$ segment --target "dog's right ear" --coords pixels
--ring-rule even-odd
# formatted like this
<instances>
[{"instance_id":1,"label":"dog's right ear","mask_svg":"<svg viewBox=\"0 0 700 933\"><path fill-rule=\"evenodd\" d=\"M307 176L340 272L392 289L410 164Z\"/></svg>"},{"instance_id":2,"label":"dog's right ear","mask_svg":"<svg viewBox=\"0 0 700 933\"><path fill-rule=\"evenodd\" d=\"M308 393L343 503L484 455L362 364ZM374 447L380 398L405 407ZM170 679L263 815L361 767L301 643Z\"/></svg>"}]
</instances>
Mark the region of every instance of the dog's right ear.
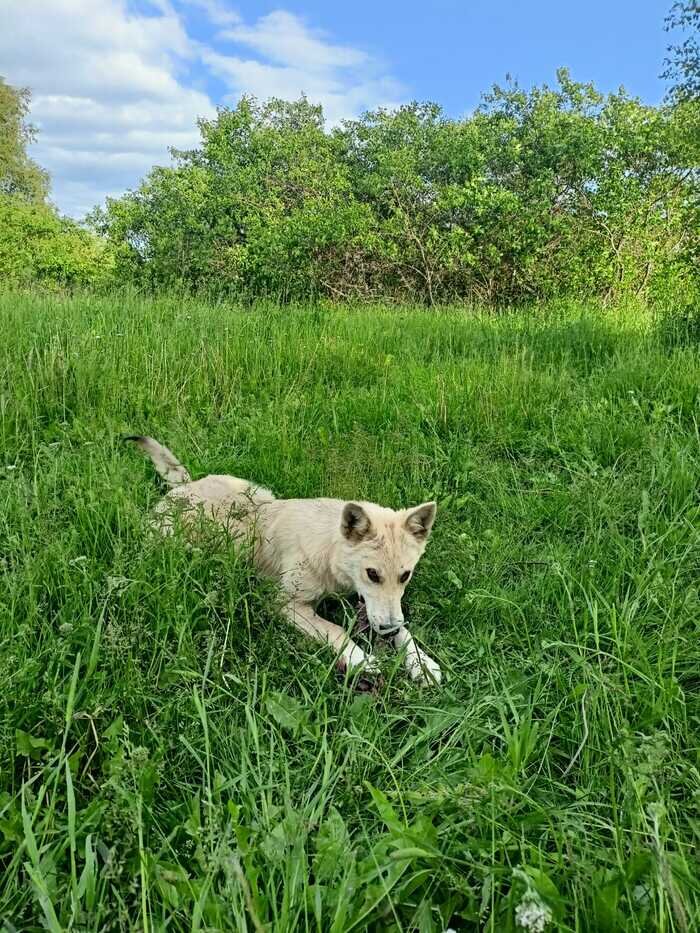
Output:
<instances>
[{"instance_id":1,"label":"dog's right ear","mask_svg":"<svg viewBox=\"0 0 700 933\"><path fill-rule=\"evenodd\" d=\"M409 511L405 524L408 531L416 538L420 541L426 540L430 534L435 519L437 504L433 501L423 504Z\"/></svg>"},{"instance_id":2,"label":"dog's right ear","mask_svg":"<svg viewBox=\"0 0 700 933\"><path fill-rule=\"evenodd\" d=\"M371 523L367 514L361 505L349 501L344 507L341 520L341 530L344 537L349 541L353 543L358 543L369 535L371 530Z\"/></svg>"}]
</instances>

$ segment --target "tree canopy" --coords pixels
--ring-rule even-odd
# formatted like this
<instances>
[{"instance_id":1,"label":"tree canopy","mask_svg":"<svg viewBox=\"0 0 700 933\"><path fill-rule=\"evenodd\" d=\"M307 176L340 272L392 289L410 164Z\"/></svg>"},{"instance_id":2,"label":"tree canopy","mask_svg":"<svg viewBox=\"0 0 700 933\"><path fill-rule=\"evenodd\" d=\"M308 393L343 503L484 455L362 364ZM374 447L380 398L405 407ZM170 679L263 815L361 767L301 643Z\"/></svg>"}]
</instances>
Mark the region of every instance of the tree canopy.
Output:
<instances>
[{"instance_id":1,"label":"tree canopy","mask_svg":"<svg viewBox=\"0 0 700 933\"><path fill-rule=\"evenodd\" d=\"M109 279L112 267L111 253L108 247L91 232L70 219L62 217L47 200L49 189L49 175L28 156L27 147L35 138L35 129L27 120L30 104L30 91L13 87L0 78L0 280L5 285L39 285L51 287L91 286Z\"/></svg>"},{"instance_id":2,"label":"tree canopy","mask_svg":"<svg viewBox=\"0 0 700 933\"><path fill-rule=\"evenodd\" d=\"M0 76L0 193L8 195L17 195L34 202L44 202L48 192L48 175L27 155L27 146L35 137L35 129L27 120L31 96L28 89L12 87Z\"/></svg>"},{"instance_id":3,"label":"tree canopy","mask_svg":"<svg viewBox=\"0 0 700 933\"><path fill-rule=\"evenodd\" d=\"M114 247L119 277L160 287L178 283L257 296L418 299L428 303L469 299L491 302L520 301L573 293L611 297L621 294L651 295L670 286L687 290L698 272L700 121L697 101L650 107L622 92L606 95L560 71L557 84L525 90L514 84L493 88L476 112L462 119L451 119L435 104L410 104L394 110L376 110L326 133L321 110L306 100L258 102L250 97L200 123L201 144L191 151L175 152L174 166L154 169L138 188L93 214L93 223Z\"/></svg>"},{"instance_id":4,"label":"tree canopy","mask_svg":"<svg viewBox=\"0 0 700 933\"><path fill-rule=\"evenodd\" d=\"M685 38L669 47L669 55L663 77L672 81L671 96L681 100L700 99L700 3L695 0L677 0L672 6L666 21L667 30L682 30L685 34Z\"/></svg>"}]
</instances>

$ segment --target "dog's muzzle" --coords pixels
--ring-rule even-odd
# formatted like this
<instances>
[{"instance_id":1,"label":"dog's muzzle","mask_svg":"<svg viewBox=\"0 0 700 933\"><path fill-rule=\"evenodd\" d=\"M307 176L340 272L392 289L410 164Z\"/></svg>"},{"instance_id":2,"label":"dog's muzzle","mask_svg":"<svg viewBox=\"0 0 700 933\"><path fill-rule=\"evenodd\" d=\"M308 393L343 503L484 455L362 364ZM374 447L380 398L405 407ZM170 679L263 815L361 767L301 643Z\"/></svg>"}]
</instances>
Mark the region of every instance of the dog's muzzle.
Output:
<instances>
[{"instance_id":1,"label":"dog's muzzle","mask_svg":"<svg viewBox=\"0 0 700 933\"><path fill-rule=\"evenodd\" d=\"M404 627L408 625L408 618L405 610L401 622L375 626L369 621L366 604L362 596L358 594L357 603L357 632L360 633L370 630L381 637L393 637Z\"/></svg>"}]
</instances>

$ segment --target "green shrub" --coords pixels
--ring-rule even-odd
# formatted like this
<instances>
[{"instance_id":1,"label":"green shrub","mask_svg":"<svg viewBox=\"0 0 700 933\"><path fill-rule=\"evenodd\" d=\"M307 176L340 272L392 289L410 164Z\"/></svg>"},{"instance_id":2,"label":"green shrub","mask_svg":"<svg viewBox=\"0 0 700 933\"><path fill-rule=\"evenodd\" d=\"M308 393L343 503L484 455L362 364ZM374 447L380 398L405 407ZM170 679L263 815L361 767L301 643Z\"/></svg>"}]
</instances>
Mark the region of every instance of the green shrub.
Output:
<instances>
[{"instance_id":1,"label":"green shrub","mask_svg":"<svg viewBox=\"0 0 700 933\"><path fill-rule=\"evenodd\" d=\"M48 205L30 202L17 197L0 195L0 280L9 285L37 284L53 287L66 287L99 285L110 280L112 261L107 246L91 233L70 220L61 217Z\"/></svg>"},{"instance_id":2,"label":"green shrub","mask_svg":"<svg viewBox=\"0 0 700 933\"><path fill-rule=\"evenodd\" d=\"M475 113L461 120L448 119L438 106L413 104L393 110L378 110L326 133L321 110L303 99L295 103L272 100L262 106L250 98L200 124L202 143L196 150L175 153L175 166L154 169L139 188L92 214L93 225L116 249L118 278L154 286L179 285L292 300L318 296L422 300L428 303L463 300L509 303L567 296L595 296L608 300L629 296L652 298L664 292L668 279L691 282L698 274L700 111L697 101L651 108L621 92L603 96L590 85L577 84L562 70L556 88L495 88Z\"/></svg>"}]
</instances>

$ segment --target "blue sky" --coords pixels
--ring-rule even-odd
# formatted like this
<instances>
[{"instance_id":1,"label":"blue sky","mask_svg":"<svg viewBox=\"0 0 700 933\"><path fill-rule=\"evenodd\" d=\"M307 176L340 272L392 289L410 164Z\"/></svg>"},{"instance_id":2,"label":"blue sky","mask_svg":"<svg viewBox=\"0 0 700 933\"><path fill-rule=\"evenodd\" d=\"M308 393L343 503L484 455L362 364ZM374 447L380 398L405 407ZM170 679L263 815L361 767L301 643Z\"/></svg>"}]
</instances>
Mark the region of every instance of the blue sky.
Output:
<instances>
[{"instance_id":1,"label":"blue sky","mask_svg":"<svg viewBox=\"0 0 700 933\"><path fill-rule=\"evenodd\" d=\"M523 86L554 81L557 67L567 66L576 80L592 81L604 92L623 86L646 101L656 104L665 92L660 73L669 38L662 25L671 0L589 0L585 3L526 0L436 0L422 5L385 0L323 3L318 0L282 0L275 2L229 0L2 0L12 28L0 31L0 73L12 84L29 86L33 92L32 118L41 132L33 156L52 173L52 199L64 213L79 217L105 197L135 186L153 164L167 164L169 144L181 148L197 144L196 116L212 116L217 105L235 103L242 93L293 98L302 91L323 104L330 124L378 106L393 106L412 99L437 101L454 117L472 111L484 91L510 73Z\"/></svg>"},{"instance_id":2,"label":"blue sky","mask_svg":"<svg viewBox=\"0 0 700 933\"><path fill-rule=\"evenodd\" d=\"M346 44L368 50L375 58L384 60L388 71L404 86L410 96L438 101L455 116L477 105L481 93L510 72L524 85L553 81L557 67L568 66L577 80L592 80L603 90L616 90L620 84L649 102L658 102L664 94L664 83L659 79L668 39L662 24L672 0L558 0L433 0L427 3L402 3L395 0L355 0L350 3L306 0L286 3L284 7ZM264 15L279 7L279 3L245 0L236 7L246 18Z\"/></svg>"}]
</instances>

